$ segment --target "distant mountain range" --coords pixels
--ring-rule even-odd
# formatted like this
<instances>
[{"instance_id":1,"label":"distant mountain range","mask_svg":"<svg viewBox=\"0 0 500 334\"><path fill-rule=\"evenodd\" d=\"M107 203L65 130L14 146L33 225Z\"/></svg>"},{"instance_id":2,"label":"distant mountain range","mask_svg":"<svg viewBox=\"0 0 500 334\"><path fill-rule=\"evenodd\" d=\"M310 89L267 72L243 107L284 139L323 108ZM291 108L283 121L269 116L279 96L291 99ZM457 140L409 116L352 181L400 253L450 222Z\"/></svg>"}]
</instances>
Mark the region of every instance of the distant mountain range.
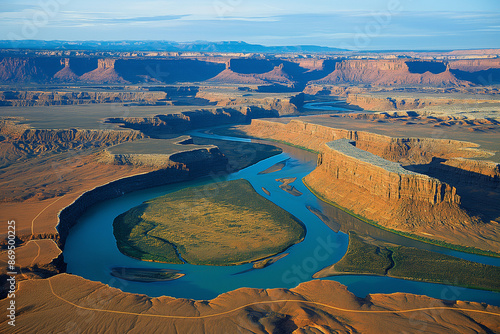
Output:
<instances>
[{"instance_id":1,"label":"distant mountain range","mask_svg":"<svg viewBox=\"0 0 500 334\"><path fill-rule=\"evenodd\" d=\"M249 52L256 53L298 53L302 52L307 53L323 53L345 51L349 50L311 45L283 46L266 46L254 44L250 44L240 41L214 42L200 41L185 43L181 43L169 41L58 41L24 40L14 41L6 40L0 40L0 48L7 49L66 50L103 51L159 51L182 52L220 52L243 53Z\"/></svg>"}]
</instances>

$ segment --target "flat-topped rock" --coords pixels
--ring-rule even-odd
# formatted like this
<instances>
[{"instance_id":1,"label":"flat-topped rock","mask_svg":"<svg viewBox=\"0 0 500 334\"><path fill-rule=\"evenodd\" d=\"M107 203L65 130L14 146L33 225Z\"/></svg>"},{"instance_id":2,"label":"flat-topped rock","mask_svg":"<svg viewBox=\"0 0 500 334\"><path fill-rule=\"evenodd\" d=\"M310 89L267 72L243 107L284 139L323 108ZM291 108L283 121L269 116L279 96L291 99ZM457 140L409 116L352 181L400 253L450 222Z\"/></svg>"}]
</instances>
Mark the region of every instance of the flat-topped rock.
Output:
<instances>
[{"instance_id":1,"label":"flat-topped rock","mask_svg":"<svg viewBox=\"0 0 500 334\"><path fill-rule=\"evenodd\" d=\"M384 169L389 172L394 173L401 175L419 175L419 174L405 169L398 163L390 161L369 152L360 149L355 146L355 141L347 139L340 139L333 141L326 144L329 148L333 149L343 154L351 157L357 160L365 162L377 167Z\"/></svg>"}]
</instances>

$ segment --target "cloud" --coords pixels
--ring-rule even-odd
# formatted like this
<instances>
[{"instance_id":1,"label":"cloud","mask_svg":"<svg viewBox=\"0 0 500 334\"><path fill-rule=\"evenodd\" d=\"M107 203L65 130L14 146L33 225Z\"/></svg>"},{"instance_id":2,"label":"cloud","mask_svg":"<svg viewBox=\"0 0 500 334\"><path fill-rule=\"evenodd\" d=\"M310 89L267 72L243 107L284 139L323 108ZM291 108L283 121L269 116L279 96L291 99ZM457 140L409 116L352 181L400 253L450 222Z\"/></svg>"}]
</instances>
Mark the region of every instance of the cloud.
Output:
<instances>
[{"instance_id":1,"label":"cloud","mask_svg":"<svg viewBox=\"0 0 500 334\"><path fill-rule=\"evenodd\" d=\"M101 22L111 23L115 23L120 24L120 23L143 22L149 22L166 21L177 20L186 17L190 16L188 15L159 15L161 16L140 17L118 18L107 18L94 20L98 23Z\"/></svg>"}]
</instances>

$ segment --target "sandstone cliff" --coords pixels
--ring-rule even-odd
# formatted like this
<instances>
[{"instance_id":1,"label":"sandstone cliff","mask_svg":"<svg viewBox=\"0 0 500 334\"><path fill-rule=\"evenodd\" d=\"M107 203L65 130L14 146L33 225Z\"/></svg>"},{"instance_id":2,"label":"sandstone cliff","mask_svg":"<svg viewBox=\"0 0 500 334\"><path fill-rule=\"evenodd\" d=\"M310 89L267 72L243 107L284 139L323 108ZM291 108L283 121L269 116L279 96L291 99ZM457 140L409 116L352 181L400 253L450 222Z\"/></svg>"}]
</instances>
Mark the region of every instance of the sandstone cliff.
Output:
<instances>
[{"instance_id":1,"label":"sandstone cliff","mask_svg":"<svg viewBox=\"0 0 500 334\"><path fill-rule=\"evenodd\" d=\"M105 150L100 157L100 162L122 165L147 166L159 168L167 168L173 166L180 166L184 168L197 169L201 170L204 164L211 167L215 170L224 170L227 164L227 160L216 146L212 146L196 149L189 149L171 154L118 154Z\"/></svg>"},{"instance_id":2,"label":"sandstone cliff","mask_svg":"<svg viewBox=\"0 0 500 334\"><path fill-rule=\"evenodd\" d=\"M129 83L119 75L115 69L115 65L116 59L98 59L98 68L90 72L84 74L79 78L81 81L93 83Z\"/></svg>"},{"instance_id":3,"label":"sandstone cliff","mask_svg":"<svg viewBox=\"0 0 500 334\"><path fill-rule=\"evenodd\" d=\"M496 252L500 251L498 235L500 228L498 211L496 203L499 199L498 164L486 162L466 162L462 157L483 156L485 152L477 149L475 144L453 140L421 138L393 138L365 132L336 129L294 120L287 124L255 119L245 130L249 135L280 140L319 151L321 155L318 168L305 178L309 186L325 198L357 214L386 227L439 241ZM357 148L374 154L373 159L359 158L354 155L341 154L325 144L339 139L347 139L355 142ZM408 164L403 172L399 165L388 170L389 161ZM380 158L385 158L383 163L373 163ZM412 174L409 170L427 174ZM471 184L460 179L471 180Z\"/></svg>"},{"instance_id":4,"label":"sandstone cliff","mask_svg":"<svg viewBox=\"0 0 500 334\"><path fill-rule=\"evenodd\" d=\"M394 97L382 97L369 95L353 94L349 94L346 100L347 103L357 106L366 110L379 111L404 110L410 110L442 105L465 104L490 103L497 103L497 100L477 99L467 99L445 98L414 98L408 97L404 98Z\"/></svg>"},{"instance_id":5,"label":"sandstone cliff","mask_svg":"<svg viewBox=\"0 0 500 334\"><path fill-rule=\"evenodd\" d=\"M97 92L88 91L84 92L45 91L4 91L0 93L0 105L9 106L39 106L62 105L74 105L100 103L110 103L133 102L155 105L162 102L166 105L167 93L161 91L139 92L107 92L103 91Z\"/></svg>"},{"instance_id":6,"label":"sandstone cliff","mask_svg":"<svg viewBox=\"0 0 500 334\"><path fill-rule=\"evenodd\" d=\"M234 72L229 65L225 70L212 79L208 80L208 82L212 82L224 84L249 84L253 85L276 84L280 84L284 85L291 86L295 83L291 77L284 71L284 66L285 65L281 64L275 67L270 71L265 73L259 74L253 73L249 74L241 73Z\"/></svg>"},{"instance_id":7,"label":"sandstone cliff","mask_svg":"<svg viewBox=\"0 0 500 334\"><path fill-rule=\"evenodd\" d=\"M335 70L325 78L312 82L316 84L333 84L346 83L369 84L379 86L436 86L440 87L445 86L468 86L470 83L458 79L452 74L447 66L442 63L427 62L421 61L411 61L402 59L394 60L389 60L382 59L378 60L345 60L336 64ZM440 69L435 70L436 67L440 67Z\"/></svg>"},{"instance_id":8,"label":"sandstone cliff","mask_svg":"<svg viewBox=\"0 0 500 334\"><path fill-rule=\"evenodd\" d=\"M138 130L150 135L155 135L163 133L180 133L188 130L225 124L244 123L248 122L253 118L275 117L279 116L279 112L271 106L265 108L263 107L250 106L246 107L223 108L209 109L203 109L192 111L188 111L176 114L158 115L154 117L142 118L126 117L128 118L111 118L106 121L113 123L123 124L123 127Z\"/></svg>"},{"instance_id":9,"label":"sandstone cliff","mask_svg":"<svg viewBox=\"0 0 500 334\"><path fill-rule=\"evenodd\" d=\"M412 230L422 226L471 224L473 221L464 210L460 208L460 197L456 194L456 189L431 177L406 170L397 163L386 160L378 156L354 147L356 143L343 139L327 143L321 156L319 166L309 175L304 180L311 188L322 196L353 212L387 227L403 230Z\"/></svg>"},{"instance_id":10,"label":"sandstone cliff","mask_svg":"<svg viewBox=\"0 0 500 334\"><path fill-rule=\"evenodd\" d=\"M146 82L163 83L200 82L207 81L240 84L262 85L277 84L287 87L295 87L301 90L308 84L365 84L381 86L416 86L449 87L468 86L472 83L486 86L496 83L500 77L500 67L496 59L483 59L452 61L448 63L443 61L430 61L414 59L360 59L342 60L334 58L328 59L300 59L280 58L256 59L240 57L218 57L210 56L187 59L183 57L132 57L128 54L122 57L118 55L113 58L99 58L91 56L66 57L30 55L0 57L0 81L11 83L31 82L36 83L54 83L74 82L97 83L142 83Z\"/></svg>"},{"instance_id":11,"label":"sandstone cliff","mask_svg":"<svg viewBox=\"0 0 500 334\"><path fill-rule=\"evenodd\" d=\"M325 148L325 143L339 139L348 139L356 141L356 146L361 149L377 155L391 161L402 163L429 163L433 157L447 158L460 157L472 157L485 156L485 152L477 149L477 144L453 140L425 138L394 138L362 131L356 131L332 128L325 126L303 122L298 120L292 120L286 124L282 123L263 120L253 120L251 125L248 129L248 133L253 136L285 141L314 150L322 152Z\"/></svg>"},{"instance_id":12,"label":"sandstone cliff","mask_svg":"<svg viewBox=\"0 0 500 334\"><path fill-rule=\"evenodd\" d=\"M50 152L61 152L69 150L80 150L98 148L114 145L121 143L145 138L144 134L137 131L125 130L121 131L113 130L82 130L78 129L58 130L48 130L32 129L24 125L18 125L11 121L0 121L0 166L4 167L26 157L40 156Z\"/></svg>"},{"instance_id":13,"label":"sandstone cliff","mask_svg":"<svg viewBox=\"0 0 500 334\"><path fill-rule=\"evenodd\" d=\"M64 68L59 71L55 74L54 73L54 78L56 81L67 82L74 82L78 80L79 79L78 75L76 75L70 67L70 59L68 58L63 58L65 59L61 59L61 65L64 65Z\"/></svg>"}]
</instances>

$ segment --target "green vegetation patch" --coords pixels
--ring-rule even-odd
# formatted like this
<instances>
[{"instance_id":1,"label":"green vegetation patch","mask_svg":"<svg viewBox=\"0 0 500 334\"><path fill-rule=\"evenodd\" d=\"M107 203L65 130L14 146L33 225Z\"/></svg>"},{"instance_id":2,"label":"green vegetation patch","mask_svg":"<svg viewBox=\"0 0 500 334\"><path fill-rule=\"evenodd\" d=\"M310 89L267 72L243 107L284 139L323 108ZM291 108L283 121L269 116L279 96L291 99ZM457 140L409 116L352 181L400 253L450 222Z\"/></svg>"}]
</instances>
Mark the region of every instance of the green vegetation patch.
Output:
<instances>
[{"instance_id":1,"label":"green vegetation patch","mask_svg":"<svg viewBox=\"0 0 500 334\"><path fill-rule=\"evenodd\" d=\"M393 247L389 246L378 246L365 241L353 232L349 232L349 245L346 255L337 263L333 267L334 271L329 272L338 274L347 273L356 273L380 275L386 275L391 277L460 286L464 287L496 291L500 291L500 268L495 266L482 264L446 255L425 250L402 246Z\"/></svg>"},{"instance_id":2,"label":"green vegetation patch","mask_svg":"<svg viewBox=\"0 0 500 334\"><path fill-rule=\"evenodd\" d=\"M304 225L290 214L273 203L257 194L249 182L245 180L235 180L186 189L148 201L118 216L113 223L114 233L119 250L126 255L143 260L170 263L182 263L181 258L190 264L205 265L232 265L254 261L280 253L292 245L303 240L305 233Z\"/></svg>"},{"instance_id":3,"label":"green vegetation patch","mask_svg":"<svg viewBox=\"0 0 500 334\"><path fill-rule=\"evenodd\" d=\"M343 258L339 262L335 264L335 270L340 272L361 273L368 273L380 275L385 275L390 267L392 267L393 263L391 259L391 251L385 248L381 248L377 246L366 243L358 236L354 232L349 232L349 243L347 252Z\"/></svg>"},{"instance_id":4,"label":"green vegetation patch","mask_svg":"<svg viewBox=\"0 0 500 334\"><path fill-rule=\"evenodd\" d=\"M500 291L500 268L495 266L482 264L454 257L425 250L400 246L394 249L393 259L396 265L388 273L394 277L407 278L423 281L456 285L465 287Z\"/></svg>"}]
</instances>

